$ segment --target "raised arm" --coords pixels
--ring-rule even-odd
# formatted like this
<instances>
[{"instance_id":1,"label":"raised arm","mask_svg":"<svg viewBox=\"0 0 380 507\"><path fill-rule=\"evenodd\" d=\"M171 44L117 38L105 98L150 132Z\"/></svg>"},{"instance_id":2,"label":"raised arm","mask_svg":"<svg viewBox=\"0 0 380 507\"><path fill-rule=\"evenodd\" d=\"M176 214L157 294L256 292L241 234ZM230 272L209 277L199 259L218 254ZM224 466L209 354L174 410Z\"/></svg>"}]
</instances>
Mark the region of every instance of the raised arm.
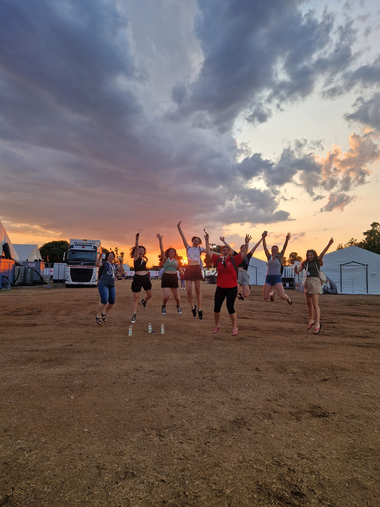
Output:
<instances>
[{"instance_id":1,"label":"raised arm","mask_svg":"<svg viewBox=\"0 0 380 507\"><path fill-rule=\"evenodd\" d=\"M289 232L286 236L286 239L281 252L281 257L283 257L285 253L288 243L291 237L291 235Z\"/></svg>"},{"instance_id":2,"label":"raised arm","mask_svg":"<svg viewBox=\"0 0 380 507\"><path fill-rule=\"evenodd\" d=\"M236 252L235 252L233 248L225 241L225 237L220 236L222 237L218 238L221 239L219 240L223 242L222 243L230 249L230 251L235 253L236 254L238 253Z\"/></svg>"},{"instance_id":3,"label":"raised arm","mask_svg":"<svg viewBox=\"0 0 380 507\"><path fill-rule=\"evenodd\" d=\"M159 243L161 254L163 264L166 260L166 257L164 252L163 243L162 241L163 235L162 235L158 233L156 235L157 239L158 237Z\"/></svg>"},{"instance_id":4,"label":"raised arm","mask_svg":"<svg viewBox=\"0 0 380 507\"><path fill-rule=\"evenodd\" d=\"M263 240L263 235L260 240L254 245L250 252L251 256L253 255L253 254L256 250L260 244Z\"/></svg>"},{"instance_id":5,"label":"raised arm","mask_svg":"<svg viewBox=\"0 0 380 507\"><path fill-rule=\"evenodd\" d=\"M321 263L323 258L323 257L333 243L334 241L333 237L331 237L328 244L322 252L318 257L318 262Z\"/></svg>"},{"instance_id":6,"label":"raised arm","mask_svg":"<svg viewBox=\"0 0 380 507\"><path fill-rule=\"evenodd\" d=\"M135 237L135 247L134 256L134 260L137 260L139 257L139 233L137 233Z\"/></svg>"},{"instance_id":7,"label":"raised arm","mask_svg":"<svg viewBox=\"0 0 380 507\"><path fill-rule=\"evenodd\" d=\"M103 264L102 260L103 260L102 258L103 252L99 252L99 254L95 264L96 267L101 267Z\"/></svg>"},{"instance_id":8,"label":"raised arm","mask_svg":"<svg viewBox=\"0 0 380 507\"><path fill-rule=\"evenodd\" d=\"M263 247L265 254L268 260L270 257L270 253L267 247L266 241L267 231L264 231L263 235L262 236L263 243Z\"/></svg>"},{"instance_id":9,"label":"raised arm","mask_svg":"<svg viewBox=\"0 0 380 507\"><path fill-rule=\"evenodd\" d=\"M205 247L207 256L211 257L215 252L212 252L210 247L209 240L209 234L206 232L204 236L205 240Z\"/></svg>"},{"instance_id":10,"label":"raised arm","mask_svg":"<svg viewBox=\"0 0 380 507\"><path fill-rule=\"evenodd\" d=\"M246 234L245 239L245 243L243 249L241 253L241 256L242 260L245 258L248 252L248 249L249 243L252 238L253 237L248 234Z\"/></svg>"},{"instance_id":11,"label":"raised arm","mask_svg":"<svg viewBox=\"0 0 380 507\"><path fill-rule=\"evenodd\" d=\"M181 223L180 221L177 225L177 227L183 241L183 243L185 247L186 250L186 252L189 246L185 237L182 231L181 227Z\"/></svg>"}]
</instances>

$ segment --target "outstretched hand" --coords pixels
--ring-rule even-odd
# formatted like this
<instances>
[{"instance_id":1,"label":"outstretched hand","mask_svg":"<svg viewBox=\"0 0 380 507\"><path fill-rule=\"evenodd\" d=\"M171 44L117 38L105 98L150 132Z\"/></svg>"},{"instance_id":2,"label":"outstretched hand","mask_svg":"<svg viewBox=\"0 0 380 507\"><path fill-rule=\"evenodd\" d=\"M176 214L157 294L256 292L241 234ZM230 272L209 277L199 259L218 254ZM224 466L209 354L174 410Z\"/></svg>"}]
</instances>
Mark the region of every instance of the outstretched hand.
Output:
<instances>
[{"instance_id":1,"label":"outstretched hand","mask_svg":"<svg viewBox=\"0 0 380 507\"><path fill-rule=\"evenodd\" d=\"M204 237L206 241L209 239L209 234L205 231Z\"/></svg>"},{"instance_id":2,"label":"outstretched hand","mask_svg":"<svg viewBox=\"0 0 380 507\"><path fill-rule=\"evenodd\" d=\"M252 236L248 234L247 235L246 233L245 239L245 243L248 244L249 244L250 240L251 242Z\"/></svg>"},{"instance_id":3,"label":"outstretched hand","mask_svg":"<svg viewBox=\"0 0 380 507\"><path fill-rule=\"evenodd\" d=\"M331 246L334 242L334 238L332 237L331 237L329 242L329 246Z\"/></svg>"},{"instance_id":4,"label":"outstretched hand","mask_svg":"<svg viewBox=\"0 0 380 507\"><path fill-rule=\"evenodd\" d=\"M289 240L291 238L291 234L289 233L287 233L286 238L286 240Z\"/></svg>"},{"instance_id":5,"label":"outstretched hand","mask_svg":"<svg viewBox=\"0 0 380 507\"><path fill-rule=\"evenodd\" d=\"M162 240L163 236L164 235L162 235L158 233L157 232L156 236L159 240L160 242Z\"/></svg>"},{"instance_id":6,"label":"outstretched hand","mask_svg":"<svg viewBox=\"0 0 380 507\"><path fill-rule=\"evenodd\" d=\"M135 237L137 241L139 238L139 233L137 233Z\"/></svg>"},{"instance_id":7,"label":"outstretched hand","mask_svg":"<svg viewBox=\"0 0 380 507\"><path fill-rule=\"evenodd\" d=\"M266 231L265 230L262 234L262 237L263 239L267 236L268 232Z\"/></svg>"},{"instance_id":8,"label":"outstretched hand","mask_svg":"<svg viewBox=\"0 0 380 507\"><path fill-rule=\"evenodd\" d=\"M180 228L181 224L181 220L179 223L178 221L177 228Z\"/></svg>"},{"instance_id":9,"label":"outstretched hand","mask_svg":"<svg viewBox=\"0 0 380 507\"><path fill-rule=\"evenodd\" d=\"M221 236L219 239L220 239L220 242L221 240L224 244L225 239L226 238Z\"/></svg>"}]
</instances>

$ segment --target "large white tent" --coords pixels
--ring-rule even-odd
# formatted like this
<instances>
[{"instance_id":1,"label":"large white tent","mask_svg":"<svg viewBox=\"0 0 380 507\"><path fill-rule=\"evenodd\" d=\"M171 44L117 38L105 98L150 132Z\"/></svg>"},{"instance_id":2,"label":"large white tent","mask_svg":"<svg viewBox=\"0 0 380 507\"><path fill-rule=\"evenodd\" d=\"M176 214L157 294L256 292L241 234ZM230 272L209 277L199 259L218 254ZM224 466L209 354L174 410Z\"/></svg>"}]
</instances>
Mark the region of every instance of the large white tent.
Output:
<instances>
[{"instance_id":1,"label":"large white tent","mask_svg":"<svg viewBox=\"0 0 380 507\"><path fill-rule=\"evenodd\" d=\"M250 285L264 285L266 276L267 268L267 263L262 260L252 256L248 268L248 273L250 276Z\"/></svg>"},{"instance_id":2,"label":"large white tent","mask_svg":"<svg viewBox=\"0 0 380 507\"><path fill-rule=\"evenodd\" d=\"M4 256L8 256L8 254L7 250L9 249L10 256L15 260L18 260L18 257L13 245L12 244L1 221L0 222L0 257L4 255Z\"/></svg>"},{"instance_id":3,"label":"large white tent","mask_svg":"<svg viewBox=\"0 0 380 507\"><path fill-rule=\"evenodd\" d=\"M42 260L41 254L39 250L38 245L26 244L13 244L14 248L16 251L18 258L19 262L27 262L25 261L31 262L38 261Z\"/></svg>"},{"instance_id":4,"label":"large white tent","mask_svg":"<svg viewBox=\"0 0 380 507\"><path fill-rule=\"evenodd\" d=\"M351 294L380 294L380 255L374 253L356 246L350 246L350 247L326 254L323 259L324 263L323 270L328 278L332 280L337 286L338 293Z\"/></svg>"}]
</instances>

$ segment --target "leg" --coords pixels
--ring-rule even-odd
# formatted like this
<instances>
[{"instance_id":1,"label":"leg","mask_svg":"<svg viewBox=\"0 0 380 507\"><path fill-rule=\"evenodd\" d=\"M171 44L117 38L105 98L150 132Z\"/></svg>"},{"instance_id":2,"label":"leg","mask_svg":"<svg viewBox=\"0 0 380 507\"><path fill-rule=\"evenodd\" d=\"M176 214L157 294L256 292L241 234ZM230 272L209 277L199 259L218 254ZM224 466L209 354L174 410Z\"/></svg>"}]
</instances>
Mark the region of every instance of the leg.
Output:
<instances>
[{"instance_id":1,"label":"leg","mask_svg":"<svg viewBox=\"0 0 380 507\"><path fill-rule=\"evenodd\" d=\"M165 287L164 289L163 287L163 299L162 306L164 306L165 307L170 296L170 288Z\"/></svg>"},{"instance_id":2,"label":"leg","mask_svg":"<svg viewBox=\"0 0 380 507\"><path fill-rule=\"evenodd\" d=\"M275 285L275 287L276 291L280 298L284 300L288 300L289 303L291 303L291 300L286 294L283 286L282 283L279 283Z\"/></svg>"},{"instance_id":3,"label":"leg","mask_svg":"<svg viewBox=\"0 0 380 507\"><path fill-rule=\"evenodd\" d=\"M140 293L141 292L134 292L133 294L134 298L133 303L133 314L136 314L137 310L138 304Z\"/></svg>"},{"instance_id":4,"label":"leg","mask_svg":"<svg viewBox=\"0 0 380 507\"><path fill-rule=\"evenodd\" d=\"M101 300L99 303L97 307L96 321L99 325L100 324L102 320L102 313L107 304L109 296L109 291L107 286L100 284L98 284L98 290Z\"/></svg>"},{"instance_id":5,"label":"leg","mask_svg":"<svg viewBox=\"0 0 380 507\"><path fill-rule=\"evenodd\" d=\"M319 294L312 294L311 296L312 304L314 312L315 320L315 329L318 329L320 326L320 315L319 298Z\"/></svg>"},{"instance_id":6,"label":"leg","mask_svg":"<svg viewBox=\"0 0 380 507\"><path fill-rule=\"evenodd\" d=\"M179 289L177 288L171 288L171 291L176 302L176 305L177 307L181 305L180 304Z\"/></svg>"},{"instance_id":7,"label":"leg","mask_svg":"<svg viewBox=\"0 0 380 507\"><path fill-rule=\"evenodd\" d=\"M265 283L263 290L263 298L266 302L271 296L271 299L274 295L274 291L272 289L272 285Z\"/></svg>"},{"instance_id":8,"label":"leg","mask_svg":"<svg viewBox=\"0 0 380 507\"><path fill-rule=\"evenodd\" d=\"M220 310L223 302L225 298L225 290L218 287L217 287L214 298L214 329L212 333L215 334L217 333L220 327L219 323L220 319Z\"/></svg>"},{"instance_id":9,"label":"leg","mask_svg":"<svg viewBox=\"0 0 380 507\"><path fill-rule=\"evenodd\" d=\"M250 286L248 285L243 285L242 288L242 294L244 298L248 298L250 293Z\"/></svg>"},{"instance_id":10,"label":"leg","mask_svg":"<svg viewBox=\"0 0 380 507\"><path fill-rule=\"evenodd\" d=\"M196 297L198 306L198 310L201 311L202 307L202 303L201 288L201 280L194 280L194 282Z\"/></svg>"},{"instance_id":11,"label":"leg","mask_svg":"<svg viewBox=\"0 0 380 507\"><path fill-rule=\"evenodd\" d=\"M116 296L116 291L115 286L111 287L108 287L109 294L108 298L108 302L106 306L105 307L104 311L102 311L102 317L104 322L108 321L107 320L107 315L110 310L113 306L115 302Z\"/></svg>"},{"instance_id":12,"label":"leg","mask_svg":"<svg viewBox=\"0 0 380 507\"><path fill-rule=\"evenodd\" d=\"M146 294L144 299L146 304L147 302L152 296L152 290L150 289L151 290L146 290L145 292Z\"/></svg>"},{"instance_id":13,"label":"leg","mask_svg":"<svg viewBox=\"0 0 380 507\"><path fill-rule=\"evenodd\" d=\"M236 335L238 330L237 325L237 316L234 308L234 304L237 296L237 287L233 287L235 288L226 289L227 291L227 308L232 324L232 335Z\"/></svg>"},{"instance_id":14,"label":"leg","mask_svg":"<svg viewBox=\"0 0 380 507\"><path fill-rule=\"evenodd\" d=\"M313 296L312 294L305 294L306 301L308 309L308 325L312 325L314 322L314 313Z\"/></svg>"},{"instance_id":15,"label":"leg","mask_svg":"<svg viewBox=\"0 0 380 507\"><path fill-rule=\"evenodd\" d=\"M192 280L186 280L186 288L189 301L192 309L193 309L194 305L194 301L192 291Z\"/></svg>"}]
</instances>

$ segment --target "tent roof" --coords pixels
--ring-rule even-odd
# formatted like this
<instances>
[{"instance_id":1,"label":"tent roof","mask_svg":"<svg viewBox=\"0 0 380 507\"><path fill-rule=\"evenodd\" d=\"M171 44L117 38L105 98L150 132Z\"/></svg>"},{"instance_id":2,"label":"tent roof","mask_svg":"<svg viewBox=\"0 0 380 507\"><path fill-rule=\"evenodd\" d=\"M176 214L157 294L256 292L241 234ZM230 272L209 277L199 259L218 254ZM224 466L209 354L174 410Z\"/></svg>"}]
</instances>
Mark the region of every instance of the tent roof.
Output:
<instances>
[{"instance_id":1,"label":"tent roof","mask_svg":"<svg viewBox=\"0 0 380 507\"><path fill-rule=\"evenodd\" d=\"M24 261L29 260L30 255L34 257L30 260L34 261L34 259L40 259L41 255L38 248L38 245L34 244L35 245L29 244L14 244L13 247L15 248L18 258L20 261Z\"/></svg>"}]
</instances>

